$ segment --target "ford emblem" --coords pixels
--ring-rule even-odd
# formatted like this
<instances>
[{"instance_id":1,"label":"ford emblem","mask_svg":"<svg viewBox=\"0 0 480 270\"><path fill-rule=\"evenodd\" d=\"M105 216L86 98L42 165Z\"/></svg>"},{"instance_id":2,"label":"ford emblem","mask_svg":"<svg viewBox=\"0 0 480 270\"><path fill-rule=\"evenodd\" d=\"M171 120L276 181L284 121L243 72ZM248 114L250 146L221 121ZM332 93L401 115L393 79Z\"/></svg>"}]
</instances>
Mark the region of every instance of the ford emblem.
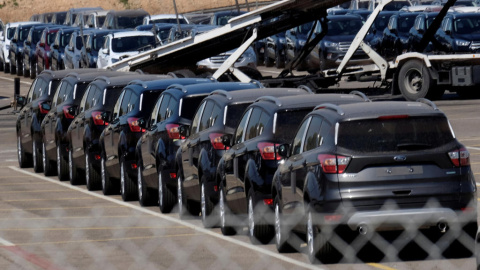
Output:
<instances>
[{"instance_id":1,"label":"ford emblem","mask_svg":"<svg viewBox=\"0 0 480 270\"><path fill-rule=\"evenodd\" d=\"M406 156L395 156L393 159L396 161L405 161L406 160Z\"/></svg>"}]
</instances>

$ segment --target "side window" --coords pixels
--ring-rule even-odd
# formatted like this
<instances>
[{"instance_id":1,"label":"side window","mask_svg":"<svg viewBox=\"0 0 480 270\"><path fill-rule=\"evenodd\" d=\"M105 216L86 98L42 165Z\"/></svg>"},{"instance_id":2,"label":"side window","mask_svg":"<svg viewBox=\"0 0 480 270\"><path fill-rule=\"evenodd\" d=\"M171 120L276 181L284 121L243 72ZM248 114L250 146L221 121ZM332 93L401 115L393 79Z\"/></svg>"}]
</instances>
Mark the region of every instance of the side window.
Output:
<instances>
[{"instance_id":1,"label":"side window","mask_svg":"<svg viewBox=\"0 0 480 270\"><path fill-rule=\"evenodd\" d=\"M69 41L68 47L69 45L70 48L74 48L74 44L75 46L74 41L75 36L73 35L72 35Z\"/></svg>"},{"instance_id":2,"label":"side window","mask_svg":"<svg viewBox=\"0 0 480 270\"><path fill-rule=\"evenodd\" d=\"M91 85L90 84L86 90L85 94L84 94L80 103L80 106L79 111L81 112L83 112L88 109L85 108L87 101L87 99L91 92L92 92L93 86Z\"/></svg>"},{"instance_id":3,"label":"side window","mask_svg":"<svg viewBox=\"0 0 480 270\"><path fill-rule=\"evenodd\" d=\"M132 111L136 109L136 107L140 104L139 97L136 93L132 91L129 101L127 113Z\"/></svg>"},{"instance_id":4,"label":"side window","mask_svg":"<svg viewBox=\"0 0 480 270\"><path fill-rule=\"evenodd\" d=\"M40 43L45 43L46 37L46 33L45 30L42 34L40 41Z\"/></svg>"},{"instance_id":5,"label":"side window","mask_svg":"<svg viewBox=\"0 0 480 270\"><path fill-rule=\"evenodd\" d=\"M27 103L31 102L32 100L33 93L35 88L37 84L41 79L39 78L35 80L31 86L27 95Z\"/></svg>"},{"instance_id":6,"label":"side window","mask_svg":"<svg viewBox=\"0 0 480 270\"><path fill-rule=\"evenodd\" d=\"M318 143L318 147L322 146L323 144L332 145L334 144L334 136L329 134L330 133L332 129L332 125L328 122L327 121L323 121L323 122L320 129L320 139Z\"/></svg>"},{"instance_id":7,"label":"side window","mask_svg":"<svg viewBox=\"0 0 480 270\"><path fill-rule=\"evenodd\" d=\"M124 96L121 104L120 107L119 117L125 115L127 113L128 113L130 99L132 92L131 90L127 90L127 91Z\"/></svg>"},{"instance_id":8,"label":"side window","mask_svg":"<svg viewBox=\"0 0 480 270\"><path fill-rule=\"evenodd\" d=\"M157 101L153 110L152 111L150 119L150 125L152 125L156 124L157 120L157 118L158 110L163 99L163 96L161 96Z\"/></svg>"},{"instance_id":9,"label":"side window","mask_svg":"<svg viewBox=\"0 0 480 270\"><path fill-rule=\"evenodd\" d=\"M242 119L239 124L236 130L233 142L233 144L237 144L242 142L244 141L243 139L245 128L245 126L249 118L251 113L252 113L252 109L247 110L242 117Z\"/></svg>"},{"instance_id":10,"label":"side window","mask_svg":"<svg viewBox=\"0 0 480 270\"><path fill-rule=\"evenodd\" d=\"M445 26L445 31L452 31L452 22L450 18L449 17L446 21Z\"/></svg>"},{"instance_id":11,"label":"side window","mask_svg":"<svg viewBox=\"0 0 480 270\"><path fill-rule=\"evenodd\" d=\"M303 138L304 138L306 130L311 120L311 117L307 118L309 119L304 120L296 134L292 145L292 155L296 155L301 153L302 147Z\"/></svg>"},{"instance_id":12,"label":"side window","mask_svg":"<svg viewBox=\"0 0 480 270\"><path fill-rule=\"evenodd\" d=\"M312 117L311 123L310 124L305 138L304 147L304 151L308 151L316 148L321 145L322 141L322 138L320 134L320 130L322 123L322 119L319 117Z\"/></svg>"},{"instance_id":13,"label":"side window","mask_svg":"<svg viewBox=\"0 0 480 270\"><path fill-rule=\"evenodd\" d=\"M168 106L170 102L170 99L172 99L171 95L166 95L163 95L163 99L159 109L157 118L157 122L161 122L165 120L167 117L168 110Z\"/></svg>"},{"instance_id":14,"label":"side window","mask_svg":"<svg viewBox=\"0 0 480 270\"><path fill-rule=\"evenodd\" d=\"M56 102L55 106L56 105L63 103L68 97L68 91L67 91L70 85L66 82L62 82L62 85L60 89L59 88L59 93Z\"/></svg>"},{"instance_id":15,"label":"side window","mask_svg":"<svg viewBox=\"0 0 480 270\"><path fill-rule=\"evenodd\" d=\"M201 102L203 103L199 106L197 111L192 122L191 129L191 134L198 132L198 128L201 116L204 109L205 105L207 102Z\"/></svg>"},{"instance_id":16,"label":"side window","mask_svg":"<svg viewBox=\"0 0 480 270\"><path fill-rule=\"evenodd\" d=\"M43 92L47 90L48 84L45 80L41 79L37 82L35 89L34 87L33 92L33 93L31 97L32 100L34 100L40 97L41 96Z\"/></svg>"},{"instance_id":17,"label":"side window","mask_svg":"<svg viewBox=\"0 0 480 270\"><path fill-rule=\"evenodd\" d=\"M120 110L121 104L125 95L125 93L128 91L123 91L117 101L114 108L113 113L113 118L111 119L115 119L118 118L120 114Z\"/></svg>"},{"instance_id":18,"label":"side window","mask_svg":"<svg viewBox=\"0 0 480 270\"><path fill-rule=\"evenodd\" d=\"M208 101L205 106L199 125L199 129L197 130L201 131L209 127L209 120L213 110L214 106L214 102L212 101Z\"/></svg>"},{"instance_id":19,"label":"side window","mask_svg":"<svg viewBox=\"0 0 480 270\"><path fill-rule=\"evenodd\" d=\"M83 46L82 38L80 35L76 37L76 48L77 50L81 50L81 49Z\"/></svg>"},{"instance_id":20,"label":"side window","mask_svg":"<svg viewBox=\"0 0 480 270\"><path fill-rule=\"evenodd\" d=\"M223 109L218 105L216 103L213 109L211 117L210 115L209 123L208 127L210 127L214 125L216 123L217 119L221 119L221 118L223 111Z\"/></svg>"},{"instance_id":21,"label":"side window","mask_svg":"<svg viewBox=\"0 0 480 270\"><path fill-rule=\"evenodd\" d=\"M87 110L91 108L97 104L98 103L98 99L101 98L102 94L102 92L98 87L94 86L93 86L89 92L85 106L85 110Z\"/></svg>"},{"instance_id":22,"label":"side window","mask_svg":"<svg viewBox=\"0 0 480 270\"><path fill-rule=\"evenodd\" d=\"M262 110L259 108L254 108L252 112L251 116L246 129L245 140L248 140L256 137L257 135L257 129L259 120L262 113Z\"/></svg>"},{"instance_id":23,"label":"side window","mask_svg":"<svg viewBox=\"0 0 480 270\"><path fill-rule=\"evenodd\" d=\"M271 117L264 111L263 111L260 117L257 128L257 136L260 136L263 132L265 128L268 124Z\"/></svg>"}]
</instances>

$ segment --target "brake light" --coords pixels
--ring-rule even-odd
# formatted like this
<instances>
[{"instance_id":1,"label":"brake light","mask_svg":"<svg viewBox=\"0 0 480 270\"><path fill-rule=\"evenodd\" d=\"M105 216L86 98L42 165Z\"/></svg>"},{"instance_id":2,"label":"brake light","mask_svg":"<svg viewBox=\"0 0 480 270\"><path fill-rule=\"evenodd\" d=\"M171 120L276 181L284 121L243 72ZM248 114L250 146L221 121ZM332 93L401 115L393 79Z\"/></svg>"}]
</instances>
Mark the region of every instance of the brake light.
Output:
<instances>
[{"instance_id":1,"label":"brake light","mask_svg":"<svg viewBox=\"0 0 480 270\"><path fill-rule=\"evenodd\" d=\"M134 132L145 132L145 129L142 129L139 124L139 118L133 117L129 117L127 120L128 123L131 131Z\"/></svg>"},{"instance_id":2,"label":"brake light","mask_svg":"<svg viewBox=\"0 0 480 270\"><path fill-rule=\"evenodd\" d=\"M230 147L226 147L223 143L222 136L225 134L217 133L210 133L209 136L211 143L214 149L219 150L228 150L229 148Z\"/></svg>"},{"instance_id":3,"label":"brake light","mask_svg":"<svg viewBox=\"0 0 480 270\"><path fill-rule=\"evenodd\" d=\"M280 160L281 158L281 156L280 155L276 155L278 144L275 144L267 142L260 142L262 143L258 143L257 146L260 151L263 160Z\"/></svg>"},{"instance_id":4,"label":"brake light","mask_svg":"<svg viewBox=\"0 0 480 270\"><path fill-rule=\"evenodd\" d=\"M350 157L340 156L328 154L321 154L317 157L321 165L322 169L325 173L338 173L340 174L345 172L345 170L349 163L351 159Z\"/></svg>"},{"instance_id":5,"label":"brake light","mask_svg":"<svg viewBox=\"0 0 480 270\"><path fill-rule=\"evenodd\" d=\"M46 109L42 108L42 102L41 102L37 105L39 106L39 110L41 114L46 114L50 111L48 110L44 110Z\"/></svg>"},{"instance_id":6,"label":"brake light","mask_svg":"<svg viewBox=\"0 0 480 270\"><path fill-rule=\"evenodd\" d=\"M468 166L470 165L470 161L469 157L470 157L468 150L465 148L461 148L461 149L449 152L448 153L449 156L454 166L459 167L464 166Z\"/></svg>"},{"instance_id":7,"label":"brake light","mask_svg":"<svg viewBox=\"0 0 480 270\"><path fill-rule=\"evenodd\" d=\"M95 125L108 125L108 122L105 122L102 118L102 112L98 111L94 111L93 113L92 111L92 118Z\"/></svg>"},{"instance_id":8,"label":"brake light","mask_svg":"<svg viewBox=\"0 0 480 270\"><path fill-rule=\"evenodd\" d=\"M168 124L166 125L167 133L170 139L185 139L185 137L184 136L180 136L179 129L179 125L177 124Z\"/></svg>"},{"instance_id":9,"label":"brake light","mask_svg":"<svg viewBox=\"0 0 480 270\"><path fill-rule=\"evenodd\" d=\"M381 120L400 119L404 119L409 117L409 115L387 115L385 116L381 116L377 118Z\"/></svg>"},{"instance_id":10,"label":"brake light","mask_svg":"<svg viewBox=\"0 0 480 270\"><path fill-rule=\"evenodd\" d=\"M74 119L74 115L73 115L69 113L69 108L72 106L64 106L63 109L64 114L65 118L70 119Z\"/></svg>"}]
</instances>

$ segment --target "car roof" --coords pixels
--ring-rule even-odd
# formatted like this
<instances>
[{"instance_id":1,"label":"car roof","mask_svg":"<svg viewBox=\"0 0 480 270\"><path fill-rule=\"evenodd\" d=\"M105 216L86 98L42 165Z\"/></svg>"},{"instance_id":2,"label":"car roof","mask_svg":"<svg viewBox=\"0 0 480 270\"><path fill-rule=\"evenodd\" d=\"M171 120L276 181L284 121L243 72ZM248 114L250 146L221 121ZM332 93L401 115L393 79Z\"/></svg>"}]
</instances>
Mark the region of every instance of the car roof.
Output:
<instances>
[{"instance_id":1,"label":"car roof","mask_svg":"<svg viewBox=\"0 0 480 270\"><path fill-rule=\"evenodd\" d=\"M174 84L168 87L167 91L171 93L175 96L187 96L204 95L212 92L216 90L232 91L234 90L259 88L260 87L258 83L253 83L231 82L216 82L212 83L198 84L182 85L178 85Z\"/></svg>"},{"instance_id":2,"label":"car roof","mask_svg":"<svg viewBox=\"0 0 480 270\"><path fill-rule=\"evenodd\" d=\"M156 14L154 15L147 15L151 20L160 19L177 18L176 14ZM178 18L183 18L185 17L181 14L178 14Z\"/></svg>"},{"instance_id":3,"label":"car roof","mask_svg":"<svg viewBox=\"0 0 480 270\"><path fill-rule=\"evenodd\" d=\"M120 15L124 17L134 16L138 16L142 15L144 16L149 14L148 12L142 9L138 9L132 10L133 9L130 9L126 10L111 10L106 14L113 14L114 16L118 16Z\"/></svg>"},{"instance_id":4,"label":"car roof","mask_svg":"<svg viewBox=\"0 0 480 270\"><path fill-rule=\"evenodd\" d=\"M360 102L365 103L370 100L364 95L362 96L355 94L317 94L313 95L300 95L294 96L273 98L265 97L260 98L253 104L250 106L259 106L271 110L275 111L292 109L303 108L312 108L320 104L327 103L339 104L354 103Z\"/></svg>"},{"instance_id":5,"label":"car roof","mask_svg":"<svg viewBox=\"0 0 480 270\"><path fill-rule=\"evenodd\" d=\"M91 73L98 72L98 70L94 68L84 68L86 69L68 70L57 70L59 71L46 70L42 71L38 76L49 76L53 78L62 78L72 73L80 74L87 73Z\"/></svg>"},{"instance_id":6,"label":"car roof","mask_svg":"<svg viewBox=\"0 0 480 270\"><path fill-rule=\"evenodd\" d=\"M361 17L359 15L355 14L344 14L342 15L328 15L327 18L329 20L338 20L342 21L356 19L358 20L359 18L361 21Z\"/></svg>"},{"instance_id":7,"label":"car roof","mask_svg":"<svg viewBox=\"0 0 480 270\"><path fill-rule=\"evenodd\" d=\"M132 74L128 74L121 76L112 77L104 76L100 76L96 77L94 81L91 83L94 83L98 85L103 85L102 87L106 86L125 85L126 85L131 82L137 80L147 81L148 80L153 80L168 79L173 77L169 75L149 74L140 74L133 72L129 72Z\"/></svg>"},{"instance_id":8,"label":"car roof","mask_svg":"<svg viewBox=\"0 0 480 270\"><path fill-rule=\"evenodd\" d=\"M64 80L72 80L81 82L82 81L92 81L96 78L100 76L125 76L122 74L130 74L126 72L113 71L105 70L98 70L98 68L95 72L79 73L72 72L65 77Z\"/></svg>"},{"instance_id":9,"label":"car roof","mask_svg":"<svg viewBox=\"0 0 480 270\"><path fill-rule=\"evenodd\" d=\"M400 115L416 116L429 115L445 116L443 112L439 110L433 102L424 99L420 102L398 101L383 101L357 104L353 104L333 106L333 108L328 108L324 107L317 110L313 113L321 113L338 120L342 120L369 119L381 117L390 117ZM319 104L320 107L326 104ZM334 107L338 107L337 111Z\"/></svg>"},{"instance_id":10,"label":"car roof","mask_svg":"<svg viewBox=\"0 0 480 270\"><path fill-rule=\"evenodd\" d=\"M173 78L171 79L158 80L150 81L146 81L136 80L131 82L128 86L130 88L134 90L143 90L143 89L147 90L158 89L158 88L165 89L169 86L173 84L182 84L203 83L212 82L212 80L211 79L199 78Z\"/></svg>"},{"instance_id":11,"label":"car roof","mask_svg":"<svg viewBox=\"0 0 480 270\"><path fill-rule=\"evenodd\" d=\"M21 22L12 22L7 24L9 28L10 27L16 27L23 24L41 24L40 22L32 21L25 21Z\"/></svg>"},{"instance_id":12,"label":"car roof","mask_svg":"<svg viewBox=\"0 0 480 270\"><path fill-rule=\"evenodd\" d=\"M241 103L249 101L253 101L260 97L265 96L285 96L307 94L314 94L305 89L297 88L256 88L254 89L250 89L238 90L226 92L222 90L217 90L212 92L207 98L221 102L226 102L230 104L235 103Z\"/></svg>"},{"instance_id":13,"label":"car roof","mask_svg":"<svg viewBox=\"0 0 480 270\"><path fill-rule=\"evenodd\" d=\"M116 38L126 37L139 36L154 36L153 32L145 31L139 31L135 30L133 31L124 31L112 33L113 37Z\"/></svg>"}]
</instances>

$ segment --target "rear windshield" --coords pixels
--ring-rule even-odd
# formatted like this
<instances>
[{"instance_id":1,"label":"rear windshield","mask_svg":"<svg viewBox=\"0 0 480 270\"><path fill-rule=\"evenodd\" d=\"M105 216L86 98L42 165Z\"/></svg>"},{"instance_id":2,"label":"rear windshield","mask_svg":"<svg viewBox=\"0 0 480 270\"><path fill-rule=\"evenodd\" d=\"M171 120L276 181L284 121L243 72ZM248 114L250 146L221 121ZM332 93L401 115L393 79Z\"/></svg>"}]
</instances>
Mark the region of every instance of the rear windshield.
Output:
<instances>
[{"instance_id":1,"label":"rear windshield","mask_svg":"<svg viewBox=\"0 0 480 270\"><path fill-rule=\"evenodd\" d=\"M113 109L117 100L119 97L123 89L124 88L108 88L106 91L105 101L104 108L107 111L113 111Z\"/></svg>"},{"instance_id":2,"label":"rear windshield","mask_svg":"<svg viewBox=\"0 0 480 270\"><path fill-rule=\"evenodd\" d=\"M278 112L277 115L276 125L275 136L276 141L282 143L290 143L293 139L295 135L299 125L303 119L313 108L308 108L310 109L305 109L293 111L288 111Z\"/></svg>"},{"instance_id":3,"label":"rear windshield","mask_svg":"<svg viewBox=\"0 0 480 270\"><path fill-rule=\"evenodd\" d=\"M181 117L186 119L193 120L193 118L197 108L201 102L206 96L207 95L198 95L200 96L195 96L184 98L183 98L181 110ZM173 112L177 110L172 108Z\"/></svg>"},{"instance_id":4,"label":"rear windshield","mask_svg":"<svg viewBox=\"0 0 480 270\"><path fill-rule=\"evenodd\" d=\"M251 103L242 103L244 104L239 104L229 105L227 108L227 113L225 121L225 125L228 127L235 128L238 124L241 119L243 114L245 110Z\"/></svg>"},{"instance_id":5,"label":"rear windshield","mask_svg":"<svg viewBox=\"0 0 480 270\"><path fill-rule=\"evenodd\" d=\"M344 122L339 125L338 134L338 146L357 152L387 152L410 151L429 149L436 148L451 142L454 140L447 119L443 117L408 117L410 118L392 119L372 119Z\"/></svg>"}]
</instances>

